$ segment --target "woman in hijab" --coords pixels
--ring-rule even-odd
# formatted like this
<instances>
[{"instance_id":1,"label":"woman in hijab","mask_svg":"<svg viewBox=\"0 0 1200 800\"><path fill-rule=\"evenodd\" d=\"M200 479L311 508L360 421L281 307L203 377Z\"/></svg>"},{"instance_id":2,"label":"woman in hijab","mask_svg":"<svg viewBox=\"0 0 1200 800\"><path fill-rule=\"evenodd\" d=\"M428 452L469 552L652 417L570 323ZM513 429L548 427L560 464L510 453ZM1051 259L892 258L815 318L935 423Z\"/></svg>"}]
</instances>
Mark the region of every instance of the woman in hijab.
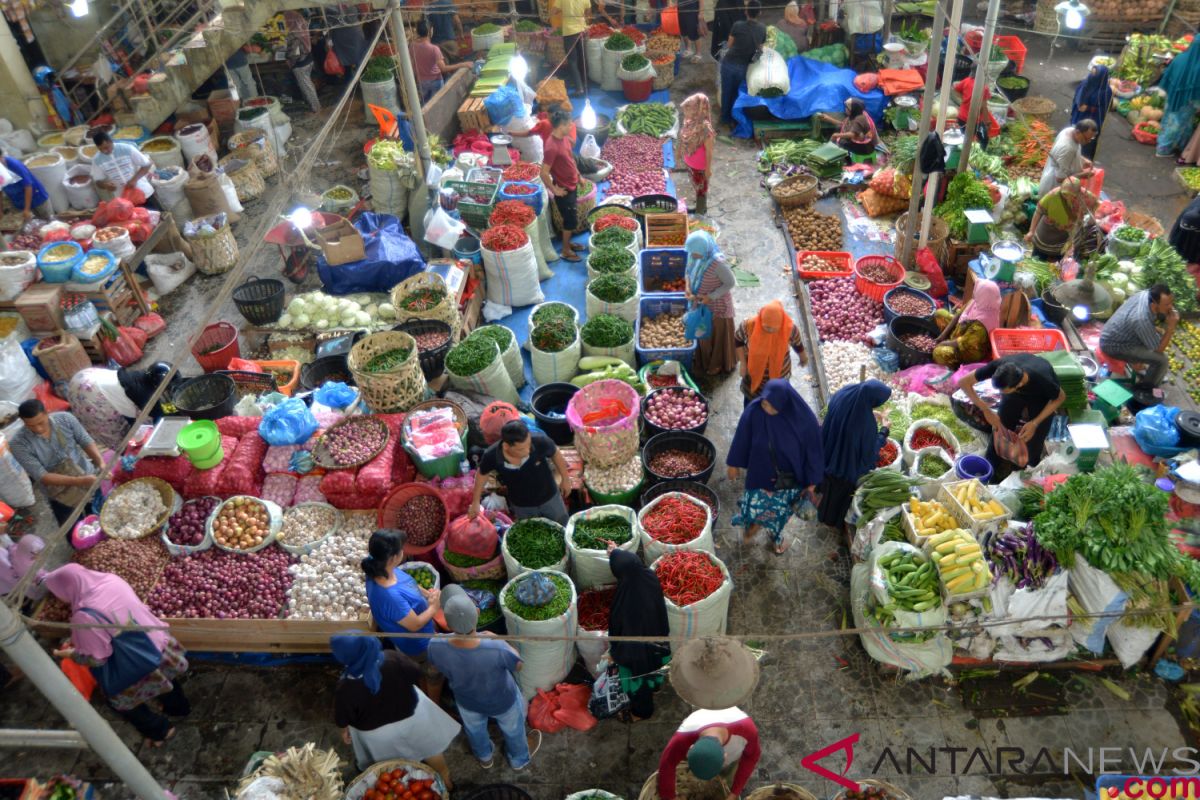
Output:
<instances>
[{"instance_id":1,"label":"woman in hijab","mask_svg":"<svg viewBox=\"0 0 1200 800\"><path fill-rule=\"evenodd\" d=\"M831 136L831 142L858 155L868 155L873 153L880 141L874 121L866 112L864 103L856 98L848 98L845 102L845 118L840 120L830 115L824 114L819 115L826 120L840 125L839 131Z\"/></svg>"},{"instance_id":2,"label":"woman in hijab","mask_svg":"<svg viewBox=\"0 0 1200 800\"><path fill-rule=\"evenodd\" d=\"M764 528L770 533L776 555L784 554L792 542L783 536L783 529L793 514L801 511L806 502L816 504L815 490L824 473L824 459L820 439L820 425L814 413L786 379L774 379L767 383L760 397L749 404L739 420L726 460L729 480L737 480L743 469L747 473L738 516L733 523L744 527L744 541L748 543Z\"/></svg>"},{"instance_id":3,"label":"woman in hijab","mask_svg":"<svg viewBox=\"0 0 1200 800\"><path fill-rule=\"evenodd\" d=\"M703 215L707 210L707 198L716 133L711 121L711 107L709 99L706 94L696 93L684 100L680 107L682 114L682 128L680 140L684 162L687 166L695 191L696 199L693 212Z\"/></svg>"},{"instance_id":4,"label":"woman in hijab","mask_svg":"<svg viewBox=\"0 0 1200 800\"><path fill-rule=\"evenodd\" d=\"M352 745L359 770L365 770L376 762L393 759L423 761L439 773L449 790L453 787L443 753L462 727L417 687L423 673L421 667L401 652L393 650L384 651L378 639L361 631L348 634L331 636L330 643L333 656L345 668L334 691L334 722L343 729L343 741Z\"/></svg>"},{"instance_id":5,"label":"woman in hijab","mask_svg":"<svg viewBox=\"0 0 1200 800\"><path fill-rule=\"evenodd\" d=\"M808 16L813 14L811 4L807 4L803 12L796 0L792 0L785 6L783 19L775 24L778 29L789 36L795 44L798 52L802 53L808 50L810 41L809 32L811 20Z\"/></svg>"},{"instance_id":6,"label":"woman in hijab","mask_svg":"<svg viewBox=\"0 0 1200 800\"><path fill-rule=\"evenodd\" d=\"M877 462L879 452L886 440L888 433L887 427L879 428L880 416L875 410L890 398L892 389L877 379L843 387L830 398L821 432L825 462L825 473L818 518L821 523L837 528L843 526L846 513L850 506L859 478L872 469Z\"/></svg>"},{"instance_id":7,"label":"woman in hijab","mask_svg":"<svg viewBox=\"0 0 1200 800\"><path fill-rule=\"evenodd\" d=\"M608 542L609 566L618 581L611 605L608 632L610 636L663 636L663 642L611 642L608 655L618 667L622 690L630 699L629 711L634 722L650 718L654 712L653 694L665 681L659 669L669 662L671 656L668 642L669 628L663 592L657 575L634 554L617 548L616 543Z\"/></svg>"},{"instance_id":8,"label":"woman in hijab","mask_svg":"<svg viewBox=\"0 0 1200 800\"><path fill-rule=\"evenodd\" d=\"M1109 83L1109 72L1107 67L1102 65L1093 65L1088 75L1078 87L1075 94L1069 122L1073 125L1084 119L1092 119L1097 125L1096 136L1081 146L1081 152L1084 158L1094 159L1104 121L1112 100L1112 90Z\"/></svg>"},{"instance_id":9,"label":"woman in hijab","mask_svg":"<svg viewBox=\"0 0 1200 800\"><path fill-rule=\"evenodd\" d=\"M971 301L950 318L939 336L932 355L934 362L953 370L961 365L989 360L991 352L990 333L999 326L1001 306L1001 294L998 284L989 280L977 280L974 285Z\"/></svg>"},{"instance_id":10,"label":"woman in hijab","mask_svg":"<svg viewBox=\"0 0 1200 800\"><path fill-rule=\"evenodd\" d=\"M1086 212L1095 208L1099 200L1091 192L1083 188L1080 178L1072 175L1039 200L1025 240L1032 243L1034 255L1043 260L1053 262L1059 261L1073 241L1076 228L1082 221Z\"/></svg>"},{"instance_id":11,"label":"woman in hijab","mask_svg":"<svg viewBox=\"0 0 1200 800\"><path fill-rule=\"evenodd\" d=\"M740 323L734 334L744 408L759 395L765 383L773 379L790 377L792 369L791 350L797 354L803 367L807 365L807 359L799 329L786 312L781 301L773 300L762 307L756 316Z\"/></svg>"},{"instance_id":12,"label":"woman in hijab","mask_svg":"<svg viewBox=\"0 0 1200 800\"><path fill-rule=\"evenodd\" d=\"M150 747L160 747L177 732L167 717L186 717L190 712L190 705L178 680L188 668L185 651L170 633L167 626L150 611L124 580L115 575L92 571L72 562L46 574L41 581L43 586L70 607L72 625L88 626L118 624L143 627L148 640L161 655L158 665L127 688L107 698L109 705L135 728ZM79 627L72 630L69 644L53 652L57 657L67 657L82 665L96 670L107 664L114 652L114 635L121 633L112 629ZM166 716L149 707L153 699Z\"/></svg>"},{"instance_id":13,"label":"woman in hijab","mask_svg":"<svg viewBox=\"0 0 1200 800\"><path fill-rule=\"evenodd\" d=\"M1156 144L1156 155L1160 157L1176 156L1189 140L1195 127L1195 115L1200 106L1200 39L1195 39L1185 52L1176 56L1168 66L1159 80L1158 87L1167 93L1166 105Z\"/></svg>"},{"instance_id":14,"label":"woman in hijab","mask_svg":"<svg viewBox=\"0 0 1200 800\"><path fill-rule=\"evenodd\" d=\"M727 374L735 368L734 335L734 304L730 292L736 283L731 269L718 247L714 238L707 231L697 231L686 237L685 246L688 256L685 293L689 302L706 305L712 313L712 328L709 336L698 341L695 362L696 372L715 376Z\"/></svg>"}]
</instances>

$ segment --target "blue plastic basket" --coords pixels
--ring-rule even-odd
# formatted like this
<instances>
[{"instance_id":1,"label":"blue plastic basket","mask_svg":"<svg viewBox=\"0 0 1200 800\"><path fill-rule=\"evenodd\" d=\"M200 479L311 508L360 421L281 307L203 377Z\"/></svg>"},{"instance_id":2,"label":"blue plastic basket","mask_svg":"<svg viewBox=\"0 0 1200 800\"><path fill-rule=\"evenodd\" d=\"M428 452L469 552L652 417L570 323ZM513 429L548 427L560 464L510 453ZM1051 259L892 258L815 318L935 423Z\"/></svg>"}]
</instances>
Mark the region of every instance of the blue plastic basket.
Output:
<instances>
[{"instance_id":1,"label":"blue plastic basket","mask_svg":"<svg viewBox=\"0 0 1200 800\"><path fill-rule=\"evenodd\" d=\"M529 206L536 214L540 215L543 203L543 193L539 185L529 181L506 181L501 184L496 199L497 203L503 200L516 200ZM508 188L516 185L532 187L536 190L528 194L510 193Z\"/></svg>"},{"instance_id":2,"label":"blue plastic basket","mask_svg":"<svg viewBox=\"0 0 1200 800\"><path fill-rule=\"evenodd\" d=\"M65 283L71 280L76 266L82 260L83 254L82 248L78 243L71 241L49 242L38 251L37 262L42 275L42 280L47 283ZM48 262L44 258L46 253L50 250L59 247L68 247L73 249L74 255L68 259Z\"/></svg>"},{"instance_id":3,"label":"blue plastic basket","mask_svg":"<svg viewBox=\"0 0 1200 800\"><path fill-rule=\"evenodd\" d=\"M697 346L695 340L686 348L649 349L641 347L641 327L644 319L652 319L663 313L684 313L687 309L687 302L683 294L659 294L640 298L639 312L635 328L635 350L639 366L657 360L676 360L690 369Z\"/></svg>"},{"instance_id":4,"label":"blue plastic basket","mask_svg":"<svg viewBox=\"0 0 1200 800\"><path fill-rule=\"evenodd\" d=\"M79 259L73 270L71 280L75 283L99 283L104 281L118 269L120 261L110 252L103 249L92 249ZM82 271L83 266L88 260L98 256L107 258L107 265L98 272L89 274Z\"/></svg>"},{"instance_id":5,"label":"blue plastic basket","mask_svg":"<svg viewBox=\"0 0 1200 800\"><path fill-rule=\"evenodd\" d=\"M660 289L651 288L666 280L677 280L685 277L688 258L687 250L680 248L656 248L649 250L642 250L639 255L641 276L640 290L643 295L677 294L679 292L664 292Z\"/></svg>"}]
</instances>

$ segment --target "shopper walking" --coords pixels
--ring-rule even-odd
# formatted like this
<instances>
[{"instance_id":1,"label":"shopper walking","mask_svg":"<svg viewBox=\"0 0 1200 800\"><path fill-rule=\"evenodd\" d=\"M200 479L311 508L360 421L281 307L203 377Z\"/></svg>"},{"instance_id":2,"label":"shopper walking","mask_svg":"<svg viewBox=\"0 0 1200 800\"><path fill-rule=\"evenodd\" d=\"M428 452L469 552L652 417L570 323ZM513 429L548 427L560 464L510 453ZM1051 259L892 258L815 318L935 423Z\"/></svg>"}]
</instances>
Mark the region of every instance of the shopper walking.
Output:
<instances>
[{"instance_id":1,"label":"shopper walking","mask_svg":"<svg viewBox=\"0 0 1200 800\"><path fill-rule=\"evenodd\" d=\"M3 192L16 210L22 213L23 219L27 222L35 215L42 219L47 220L51 218L53 211L46 188L40 182L19 159L5 155L0 151L4 166L14 178L3 185Z\"/></svg>"},{"instance_id":2,"label":"shopper walking","mask_svg":"<svg viewBox=\"0 0 1200 800\"><path fill-rule=\"evenodd\" d=\"M745 470L746 480L734 525L743 527L743 542L750 543L763 528L769 533L776 555L782 555L790 546L791 540L784 537L783 530L793 514L800 513L807 502L815 506L817 498L815 493L824 476L825 467L820 435L820 423L805 401L785 379L775 379L766 383L761 396L750 403L741 415L726 460L729 480L737 480Z\"/></svg>"},{"instance_id":3,"label":"shopper walking","mask_svg":"<svg viewBox=\"0 0 1200 800\"><path fill-rule=\"evenodd\" d=\"M351 78L367 56L367 43L363 32L358 9L350 4L339 2L335 11L328 12L327 18L331 28L329 35L335 55L345 72L347 79Z\"/></svg>"},{"instance_id":4,"label":"shopper walking","mask_svg":"<svg viewBox=\"0 0 1200 800\"><path fill-rule=\"evenodd\" d=\"M701 781L713 780L720 775L729 780L729 798L736 798L741 795L761 756L761 746L758 730L752 719L737 707L720 710L700 710L689 715L678 728L661 755L657 775L658 796L663 800L675 800L677 767L685 758L690 772Z\"/></svg>"},{"instance_id":5,"label":"shopper walking","mask_svg":"<svg viewBox=\"0 0 1200 800\"><path fill-rule=\"evenodd\" d=\"M696 93L684 100L680 106L682 117L682 127L680 139L683 160L688 169L695 192L696 199L693 210L698 214L705 214L707 210L707 202L716 134L711 121L711 106L708 96L702 93Z\"/></svg>"},{"instance_id":6,"label":"shopper walking","mask_svg":"<svg viewBox=\"0 0 1200 800\"><path fill-rule=\"evenodd\" d=\"M297 83L301 93L313 113L319 112L321 107L318 95L312 77L313 65L312 46L308 20L303 11L291 10L284 10L283 15L286 31L286 56L288 65Z\"/></svg>"},{"instance_id":7,"label":"shopper walking","mask_svg":"<svg viewBox=\"0 0 1200 800\"><path fill-rule=\"evenodd\" d=\"M1166 104L1156 144L1156 155L1162 157L1173 157L1186 145L1195 128L1195 116L1200 107L1200 43L1194 39L1187 50L1173 58L1159 80L1158 85L1167 95Z\"/></svg>"},{"instance_id":8,"label":"shopper walking","mask_svg":"<svg viewBox=\"0 0 1200 800\"><path fill-rule=\"evenodd\" d=\"M853 497L858 479L876 466L879 452L889 433L887 426L880 428L881 416L876 410L891 397L892 389L880 381L874 379L844 387L831 396L821 428L825 472L818 512L818 521L836 528L842 527Z\"/></svg>"},{"instance_id":9,"label":"shopper walking","mask_svg":"<svg viewBox=\"0 0 1200 800\"><path fill-rule=\"evenodd\" d=\"M712 314L711 335L698 341L695 359L695 368L698 374L721 375L730 373L736 366L734 339L734 305L731 291L737 283L732 271L713 237L705 231L697 231L687 237L685 244L688 260L685 275L685 294L689 302L707 306Z\"/></svg>"},{"instance_id":10,"label":"shopper walking","mask_svg":"<svg viewBox=\"0 0 1200 800\"><path fill-rule=\"evenodd\" d=\"M90 497L96 474L104 465L100 450L78 419L69 412L48 413L40 400L30 399L20 404L17 412L24 426L12 436L9 443L12 453L34 483L40 483L48 496L52 512L60 525L67 521L77 505Z\"/></svg>"},{"instance_id":11,"label":"shopper walking","mask_svg":"<svg viewBox=\"0 0 1200 800\"><path fill-rule=\"evenodd\" d=\"M780 300L772 300L762 307L757 315L741 322L735 331L734 338L741 381L740 387L743 394L743 409L758 397L764 386L769 380L790 378L792 370L791 352L795 352L802 366L807 366L807 358L799 328L787 314Z\"/></svg>"},{"instance_id":12,"label":"shopper walking","mask_svg":"<svg viewBox=\"0 0 1200 800\"><path fill-rule=\"evenodd\" d=\"M677 4L677 12L681 36L682 49L681 53L683 58L693 63L699 63L703 60L699 50L699 39L707 33L706 27L701 18L700 0L679 0Z\"/></svg>"},{"instance_id":13,"label":"shopper walking","mask_svg":"<svg viewBox=\"0 0 1200 800\"><path fill-rule=\"evenodd\" d=\"M429 659L449 681L472 754L485 770L494 766L494 747L488 734L488 721L494 719L504 738L507 757L514 770L524 770L540 747L542 736L540 730L526 734L526 704L514 676L524 665L515 649L489 632L479 632L477 628L479 608L460 585L450 585L443 592L443 613L446 625L455 634L448 639L435 639L429 647Z\"/></svg>"},{"instance_id":14,"label":"shopper walking","mask_svg":"<svg viewBox=\"0 0 1200 800\"><path fill-rule=\"evenodd\" d=\"M510 512L515 520L543 517L565 525L568 518L567 509L563 498L570 492L567 463L555 443L541 432L531 432L523 420L513 420L502 425L500 442L489 446L480 459L468 514L473 520L478 514L483 490L490 476L494 476L505 489Z\"/></svg>"},{"instance_id":15,"label":"shopper walking","mask_svg":"<svg viewBox=\"0 0 1200 800\"><path fill-rule=\"evenodd\" d=\"M1044 198L1057 186L1070 177L1089 178L1093 173L1093 163L1082 155L1082 147L1092 141L1098 134L1096 122L1090 118L1086 118L1060 131L1052 147L1043 170L1039 185L1038 198Z\"/></svg>"},{"instance_id":16,"label":"shopper walking","mask_svg":"<svg viewBox=\"0 0 1200 800\"><path fill-rule=\"evenodd\" d=\"M1045 261L1058 262L1073 245L1076 230L1089 210L1094 210L1099 201L1091 192L1083 188L1081 179L1072 175L1039 200L1025 240L1032 244L1035 256Z\"/></svg>"},{"instance_id":17,"label":"shopper walking","mask_svg":"<svg viewBox=\"0 0 1200 800\"><path fill-rule=\"evenodd\" d=\"M225 62L226 69L232 81L232 88L236 89L240 101L244 102L259 95L258 87L248 61L248 46L244 46L237 49Z\"/></svg>"},{"instance_id":18,"label":"shopper walking","mask_svg":"<svg viewBox=\"0 0 1200 800\"><path fill-rule=\"evenodd\" d=\"M152 613L124 580L116 575L89 570L77 564L69 563L44 575L40 582L56 597L71 607L70 623L77 626L139 626L144 631L122 631L101 627L75 627L71 631L69 643L54 652L54 656L68 658L93 670L102 689L106 688L108 704L136 729L149 747L160 747L177 732L167 717L186 717L191 709L179 680L187 671L186 653L169 631L168 626ZM152 701L163 710L161 714L149 705Z\"/></svg>"},{"instance_id":19,"label":"shopper walking","mask_svg":"<svg viewBox=\"0 0 1200 800\"><path fill-rule=\"evenodd\" d=\"M345 668L334 690L334 721L343 731L343 741L353 747L358 770L363 770L380 761L399 759L425 762L441 776L448 790L453 788L449 768L443 753L462 728L418 687L422 674L420 666L407 656L395 650L384 651L378 639L364 632L351 632L329 638L333 657Z\"/></svg>"},{"instance_id":20,"label":"shopper walking","mask_svg":"<svg viewBox=\"0 0 1200 800\"><path fill-rule=\"evenodd\" d=\"M671 654L667 638L670 633L664 596L657 574L647 566L633 553L618 549L615 543L608 542L609 567L618 583L610 606L608 630L609 637L663 637L663 641L650 642L636 641L611 641L607 655L617 667L622 690L630 699L629 712L634 723L650 718L654 713L654 693L663 685L665 678L660 669L670 662Z\"/></svg>"},{"instance_id":21,"label":"shopper walking","mask_svg":"<svg viewBox=\"0 0 1200 800\"><path fill-rule=\"evenodd\" d=\"M761 9L760 0L747 0L745 7L746 18L732 23L725 51L722 57L719 70L721 98L721 122L729 126L731 134L735 126L732 112L740 88L745 81L749 65L758 58L766 39L766 28L758 20Z\"/></svg>"},{"instance_id":22,"label":"shopper walking","mask_svg":"<svg viewBox=\"0 0 1200 800\"><path fill-rule=\"evenodd\" d=\"M1098 140L1103 128L1104 122L1112 101L1112 91L1109 81L1109 69L1102 65L1094 65L1076 90L1070 116L1071 125L1075 125L1086 119L1094 121L1097 127L1096 134L1091 140L1081 146L1081 153L1084 158L1094 159L1098 145Z\"/></svg>"},{"instance_id":23,"label":"shopper walking","mask_svg":"<svg viewBox=\"0 0 1200 800\"><path fill-rule=\"evenodd\" d=\"M973 285L971 300L950 318L938 337L933 353L933 362L954 370L960 365L981 361L991 353L990 333L999 326L1002 301L1000 288L995 282L978 278Z\"/></svg>"}]
</instances>

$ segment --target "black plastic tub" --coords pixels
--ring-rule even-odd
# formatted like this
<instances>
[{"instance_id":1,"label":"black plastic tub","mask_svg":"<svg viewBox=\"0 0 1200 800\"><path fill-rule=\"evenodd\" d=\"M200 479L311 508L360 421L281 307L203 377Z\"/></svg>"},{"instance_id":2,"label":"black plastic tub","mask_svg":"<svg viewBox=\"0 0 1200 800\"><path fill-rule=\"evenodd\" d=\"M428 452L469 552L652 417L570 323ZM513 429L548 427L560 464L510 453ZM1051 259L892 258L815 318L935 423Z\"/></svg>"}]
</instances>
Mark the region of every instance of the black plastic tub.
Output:
<instances>
[{"instance_id":1,"label":"black plastic tub","mask_svg":"<svg viewBox=\"0 0 1200 800\"><path fill-rule=\"evenodd\" d=\"M531 397L530 404L539 427L559 446L569 445L573 440L573 434L566 418L566 408L568 403L579 388L570 383L556 382L541 385L535 389Z\"/></svg>"},{"instance_id":2,"label":"black plastic tub","mask_svg":"<svg viewBox=\"0 0 1200 800\"><path fill-rule=\"evenodd\" d=\"M641 417L644 435L647 439L668 431L690 431L701 435L705 432L711 412L711 408L707 399L698 392L694 392L690 388L677 386L660 388L649 393L641 402ZM646 413L649 402L657 396L666 393L677 393L690 392L698 398L704 407L704 419L700 425L690 428L665 428L649 420Z\"/></svg>"},{"instance_id":3,"label":"black plastic tub","mask_svg":"<svg viewBox=\"0 0 1200 800\"><path fill-rule=\"evenodd\" d=\"M177 389L172 399L178 411L194 420L216 420L232 415L238 396L234 380L225 374L211 373L187 380Z\"/></svg>"},{"instance_id":4,"label":"black plastic tub","mask_svg":"<svg viewBox=\"0 0 1200 800\"><path fill-rule=\"evenodd\" d=\"M642 459L645 471L652 483L677 480L684 481L693 481L704 485L709 481L716 465L717 453L715 445L706 437L697 433L681 431L670 431L655 435L648 440L642 451ZM656 455L669 450L678 450L686 452L697 452L706 455L708 459L708 466L699 472L681 476L662 475L654 472L650 465Z\"/></svg>"},{"instance_id":5,"label":"black plastic tub","mask_svg":"<svg viewBox=\"0 0 1200 800\"><path fill-rule=\"evenodd\" d=\"M439 332L445 334L446 338L444 343L428 350L423 350L418 347L418 358L423 374L428 381L443 375L445 357L452 344L452 328L448 323L438 320L409 320L394 327L393 330L400 331L408 334L414 338L422 334Z\"/></svg>"},{"instance_id":6,"label":"black plastic tub","mask_svg":"<svg viewBox=\"0 0 1200 800\"><path fill-rule=\"evenodd\" d=\"M1041 296L1043 312L1049 321L1057 325L1061 325L1069 312L1066 308L1059 303L1054 296L1051 289L1046 289Z\"/></svg>"},{"instance_id":7,"label":"black plastic tub","mask_svg":"<svg viewBox=\"0 0 1200 800\"><path fill-rule=\"evenodd\" d=\"M350 385L355 385L355 381L348 367L347 360L347 355L343 354L323 356L303 366L301 370L300 385L305 391L311 391L330 381L340 381Z\"/></svg>"},{"instance_id":8,"label":"black plastic tub","mask_svg":"<svg viewBox=\"0 0 1200 800\"><path fill-rule=\"evenodd\" d=\"M901 368L905 368L932 362L932 352L925 352L912 347L904 343L900 338L905 335L916 333L924 333L936 339L940 332L936 324L931 319L909 316L897 316L889 322L886 340L887 347L897 353Z\"/></svg>"}]
</instances>

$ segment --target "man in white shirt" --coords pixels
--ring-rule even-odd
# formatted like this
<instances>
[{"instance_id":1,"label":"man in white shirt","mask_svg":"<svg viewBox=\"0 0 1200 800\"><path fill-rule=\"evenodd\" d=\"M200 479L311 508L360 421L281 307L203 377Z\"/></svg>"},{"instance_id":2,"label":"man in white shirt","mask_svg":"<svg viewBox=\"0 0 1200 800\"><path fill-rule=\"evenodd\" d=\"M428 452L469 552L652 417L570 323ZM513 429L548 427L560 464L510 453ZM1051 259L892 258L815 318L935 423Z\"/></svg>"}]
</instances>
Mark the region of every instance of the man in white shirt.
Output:
<instances>
[{"instance_id":1,"label":"man in white shirt","mask_svg":"<svg viewBox=\"0 0 1200 800\"><path fill-rule=\"evenodd\" d=\"M141 191L147 203L154 193L154 188L146 177L153 168L153 162L137 148L124 142L114 143L106 132L98 131L91 136L93 142L99 151L92 161L92 175L98 187L119 197L128 185L132 185Z\"/></svg>"},{"instance_id":2,"label":"man in white shirt","mask_svg":"<svg viewBox=\"0 0 1200 800\"><path fill-rule=\"evenodd\" d=\"M1094 140L1098 135L1098 127L1094 120L1082 119L1073 126L1068 127L1059 132L1051 149L1040 180L1038 198L1044 197L1069 177L1076 176L1085 181L1093 175L1093 162L1082 156L1082 146Z\"/></svg>"}]
</instances>

